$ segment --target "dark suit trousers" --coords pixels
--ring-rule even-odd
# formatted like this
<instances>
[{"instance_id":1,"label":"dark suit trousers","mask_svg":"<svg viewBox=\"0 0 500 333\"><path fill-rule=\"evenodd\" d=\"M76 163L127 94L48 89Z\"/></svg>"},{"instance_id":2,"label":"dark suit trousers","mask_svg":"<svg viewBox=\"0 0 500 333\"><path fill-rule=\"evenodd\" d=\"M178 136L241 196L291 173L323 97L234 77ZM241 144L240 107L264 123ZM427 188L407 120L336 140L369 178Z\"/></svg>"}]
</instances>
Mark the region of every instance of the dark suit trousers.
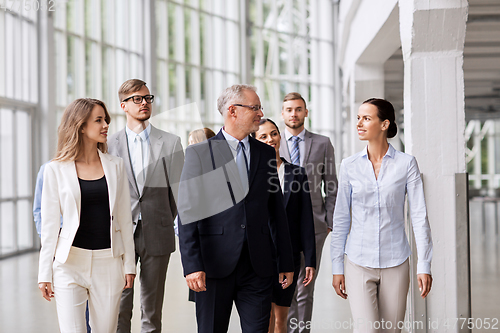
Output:
<instances>
[{"instance_id":1,"label":"dark suit trousers","mask_svg":"<svg viewBox=\"0 0 500 333\"><path fill-rule=\"evenodd\" d=\"M313 303L313 299L316 279L318 275L319 271L322 253L325 241L328 233L324 232L315 235L316 243L316 271L313 279L310 284L306 287L301 283L298 283L288 315L288 322L287 333L308 333L311 331L305 323L312 321ZM301 263L300 272L297 278L297 281L303 281L305 277L305 262L303 253L301 253ZM296 317L297 322L301 322L305 325L292 325L297 328L293 329L292 330L291 319ZM300 326L303 329L299 330Z\"/></svg>"},{"instance_id":2,"label":"dark suit trousers","mask_svg":"<svg viewBox=\"0 0 500 333\"><path fill-rule=\"evenodd\" d=\"M196 293L196 310L198 329L198 333L227 333L233 302L234 301L239 314L242 333L266 333L268 330L271 306L272 290L272 281L277 277L273 275L269 277L259 277L254 271L250 259L247 245L245 243L239 260L235 269L229 276L219 279L207 278L206 283L207 291Z\"/></svg>"},{"instance_id":3,"label":"dark suit trousers","mask_svg":"<svg viewBox=\"0 0 500 333\"><path fill-rule=\"evenodd\" d=\"M134 233L134 237L136 256L136 263L139 259L141 264L140 274L141 292L140 296L141 304L141 333L161 333L161 328L162 311L164 296L164 290L168 264L170 258L170 254L162 256L154 256L148 255L145 249L144 239L142 229L142 223L139 223ZM131 322L133 307L133 300L134 288L126 289L122 292L119 315L117 333L131 333Z\"/></svg>"}]
</instances>

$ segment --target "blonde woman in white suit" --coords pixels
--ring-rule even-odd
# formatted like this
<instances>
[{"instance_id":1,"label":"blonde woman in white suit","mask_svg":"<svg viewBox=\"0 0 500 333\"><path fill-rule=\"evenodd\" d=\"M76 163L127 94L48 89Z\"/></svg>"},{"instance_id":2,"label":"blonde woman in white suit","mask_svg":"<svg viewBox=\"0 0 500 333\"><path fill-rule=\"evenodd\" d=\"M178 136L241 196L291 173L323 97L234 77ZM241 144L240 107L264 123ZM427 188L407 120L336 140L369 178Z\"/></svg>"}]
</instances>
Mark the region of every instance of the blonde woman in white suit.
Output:
<instances>
[{"instance_id":1,"label":"blonde woman in white suit","mask_svg":"<svg viewBox=\"0 0 500 333\"><path fill-rule=\"evenodd\" d=\"M49 301L55 296L61 333L86 332L85 309L87 299L89 304L91 331L98 333L115 332L117 323L121 292L125 288L132 288L135 275L135 257L128 182L122 159L107 154L107 135L110 117L103 102L88 98L75 100L65 110L58 131L58 144L56 158L45 167L41 206L42 222L41 238L42 246L40 253L38 283L43 297ZM63 218L63 226L60 228L60 214Z\"/></svg>"}]
</instances>

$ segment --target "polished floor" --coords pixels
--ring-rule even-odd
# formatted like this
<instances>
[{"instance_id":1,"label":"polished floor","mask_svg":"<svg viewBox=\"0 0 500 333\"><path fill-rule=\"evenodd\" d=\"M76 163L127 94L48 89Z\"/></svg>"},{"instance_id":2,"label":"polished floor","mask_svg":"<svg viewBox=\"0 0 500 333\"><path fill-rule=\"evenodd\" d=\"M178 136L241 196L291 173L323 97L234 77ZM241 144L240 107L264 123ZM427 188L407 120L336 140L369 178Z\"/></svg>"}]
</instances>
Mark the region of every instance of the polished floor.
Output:
<instances>
[{"instance_id":1,"label":"polished floor","mask_svg":"<svg viewBox=\"0 0 500 333\"><path fill-rule=\"evenodd\" d=\"M38 265L38 253L30 253L0 261L0 283L2 287L0 294L0 333L58 333L57 319L54 300L49 303L42 298L37 288L36 278ZM482 201L471 201L471 212L472 318L500 318L500 247L497 223L495 227L494 209L500 209L500 205L496 208L493 203L485 203L483 216ZM188 333L196 332L196 327L193 303L187 301L188 292L182 274L179 253L177 250L172 256L168 273L163 314L163 332ZM331 285L331 279L328 247L326 247L322 262L322 268L317 283L312 333L329 332L352 332L348 329L336 329L351 317L348 302L336 296ZM229 332L233 333L240 332L238 315L234 310ZM134 310L133 333L140 333L140 316L137 306ZM473 330L474 333L487 332L492 330ZM136 292L135 304L139 304L139 296Z\"/></svg>"}]
</instances>

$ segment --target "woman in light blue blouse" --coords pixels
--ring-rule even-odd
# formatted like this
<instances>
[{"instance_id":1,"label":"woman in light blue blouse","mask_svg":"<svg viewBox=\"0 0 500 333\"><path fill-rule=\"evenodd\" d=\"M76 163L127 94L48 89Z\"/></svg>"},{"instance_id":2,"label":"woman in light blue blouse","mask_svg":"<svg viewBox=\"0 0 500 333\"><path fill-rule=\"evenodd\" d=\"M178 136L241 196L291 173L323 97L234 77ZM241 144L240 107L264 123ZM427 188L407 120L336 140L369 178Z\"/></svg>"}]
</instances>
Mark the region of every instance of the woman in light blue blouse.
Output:
<instances>
[{"instance_id":1,"label":"woman in light blue blouse","mask_svg":"<svg viewBox=\"0 0 500 333\"><path fill-rule=\"evenodd\" d=\"M430 268L432 256L432 244L430 227L428 222L422 181L416 160L413 156L397 151L386 140L395 136L397 132L394 109L391 103L382 99L369 99L359 106L357 128L360 140L368 141L367 147L362 151L343 160L340 169L339 185L333 223L331 242L331 251L333 271L333 286L337 294L345 299L349 296L351 310L355 325L354 332L401 332L406 308L406 300L409 284L409 266L408 259L411 253L405 232L404 202L407 193L418 255L417 276L422 298L426 297L430 290L432 283ZM344 277L344 254L346 254L345 271Z\"/></svg>"}]
</instances>

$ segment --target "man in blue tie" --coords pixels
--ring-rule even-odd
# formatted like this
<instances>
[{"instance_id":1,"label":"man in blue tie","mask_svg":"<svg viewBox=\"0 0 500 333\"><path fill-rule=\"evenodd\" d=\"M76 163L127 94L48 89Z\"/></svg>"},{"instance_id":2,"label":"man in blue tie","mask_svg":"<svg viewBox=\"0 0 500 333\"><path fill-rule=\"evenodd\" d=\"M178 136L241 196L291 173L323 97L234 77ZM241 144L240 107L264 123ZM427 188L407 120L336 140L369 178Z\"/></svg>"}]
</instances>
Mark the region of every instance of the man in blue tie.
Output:
<instances>
[{"instance_id":1,"label":"man in blue tie","mask_svg":"<svg viewBox=\"0 0 500 333\"><path fill-rule=\"evenodd\" d=\"M335 205L337 190L337 182L334 149L328 137L307 131L304 126L305 120L309 113L304 99L298 92L292 92L285 96L282 107L282 116L285 123L285 128L280 147L280 155L289 162L305 168L309 182L310 193L313 209L316 246L316 273L311 283L305 286L301 283L297 283L297 288L289 312L288 321L294 318L294 322L309 323L312 318L314 286L319 271L322 251L325 240L333 225L333 213ZM294 333L298 332L303 333L310 333L309 325L288 325L288 333ZM301 267L297 281L303 281L311 267L305 267L305 260L302 254Z\"/></svg>"},{"instance_id":2,"label":"man in blue tie","mask_svg":"<svg viewBox=\"0 0 500 333\"><path fill-rule=\"evenodd\" d=\"M218 108L224 119L224 128L214 137L201 143L190 146L186 149L186 156L179 189L179 240L184 273L189 288L196 292L196 309L198 332L207 333L227 332L233 301L240 315L242 333L267 333L270 315L273 279L278 278L285 289L293 280L293 256L282 195L277 174L275 152L273 148L252 138L248 135L257 130L263 113L260 100L252 85L235 85L226 89L217 100Z\"/></svg>"}]
</instances>

